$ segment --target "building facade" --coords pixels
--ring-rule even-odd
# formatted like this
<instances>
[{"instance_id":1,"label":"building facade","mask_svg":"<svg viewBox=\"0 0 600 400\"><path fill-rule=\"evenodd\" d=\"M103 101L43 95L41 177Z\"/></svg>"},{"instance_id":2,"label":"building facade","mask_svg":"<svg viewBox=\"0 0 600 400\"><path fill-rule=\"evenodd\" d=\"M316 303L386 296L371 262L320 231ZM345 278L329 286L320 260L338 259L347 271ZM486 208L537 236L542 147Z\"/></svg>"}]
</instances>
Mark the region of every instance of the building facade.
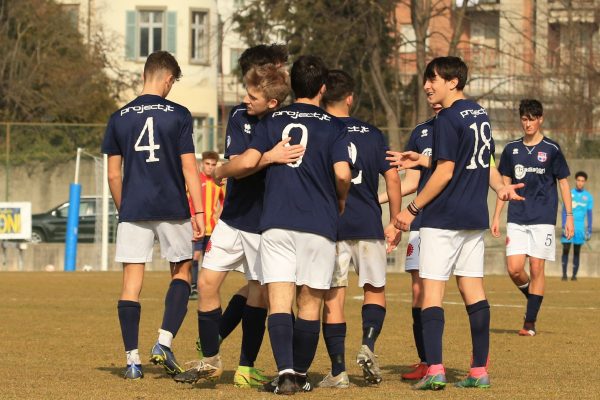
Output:
<instances>
[{"instance_id":1,"label":"building facade","mask_svg":"<svg viewBox=\"0 0 600 400\"><path fill-rule=\"evenodd\" d=\"M218 131L216 127L218 119L218 72L219 37L217 4L216 0L90 0L84 1L60 0L67 12L71 13L85 39L89 41L95 40L95 35L102 35L109 49L108 58L122 70L128 71L140 81L139 90L141 90L141 75L146 57L154 51L165 50L173 54L179 62L183 76L173 87L168 99L183 105L189 109L194 119L194 133L197 152L218 149ZM134 98L137 94L133 92L122 96L126 102Z\"/></svg>"}]
</instances>

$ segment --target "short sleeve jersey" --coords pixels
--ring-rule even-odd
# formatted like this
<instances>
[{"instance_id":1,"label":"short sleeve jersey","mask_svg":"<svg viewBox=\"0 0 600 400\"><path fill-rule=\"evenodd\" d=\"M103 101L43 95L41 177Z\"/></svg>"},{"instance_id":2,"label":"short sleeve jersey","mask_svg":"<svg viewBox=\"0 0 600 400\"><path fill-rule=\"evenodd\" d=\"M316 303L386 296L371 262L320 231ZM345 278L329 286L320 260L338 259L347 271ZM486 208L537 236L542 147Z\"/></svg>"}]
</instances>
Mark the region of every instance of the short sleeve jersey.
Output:
<instances>
[{"instance_id":1,"label":"short sleeve jersey","mask_svg":"<svg viewBox=\"0 0 600 400\"><path fill-rule=\"evenodd\" d=\"M424 208L421 227L453 230L481 230L489 228L489 219L487 201L491 156L494 152L494 144L490 122L486 110L478 104L468 99L461 99L456 101L448 108L441 110L434 122L434 140L432 152L433 169L441 159L454 162L453 176L443 191Z\"/></svg>"},{"instance_id":2,"label":"short sleeve jersey","mask_svg":"<svg viewBox=\"0 0 600 400\"><path fill-rule=\"evenodd\" d=\"M433 127L435 118L431 118L415 127L411 134L408 142L405 148L405 151L413 151L428 156L432 156L433 136ZM431 175L432 171L430 168L416 167L420 172L420 175L417 189L417 193L421 191ZM422 214L418 214L413 221L410 226L411 231L416 231L420 230Z\"/></svg>"},{"instance_id":3,"label":"short sleeve jersey","mask_svg":"<svg viewBox=\"0 0 600 400\"><path fill-rule=\"evenodd\" d=\"M353 165L351 185L343 214L340 218L338 228L338 240L369 239L385 239L381 222L381 207L378 200L378 193L379 175L396 167L391 167L389 161L385 160L388 147L380 130L375 127L354 118L339 118L346 124L350 146L350 157Z\"/></svg>"},{"instance_id":4,"label":"short sleeve jersey","mask_svg":"<svg viewBox=\"0 0 600 400\"><path fill-rule=\"evenodd\" d=\"M220 219L236 229L253 233L259 233L259 223L263 205L265 171L263 170L244 178L238 179L231 178L227 180L226 195L222 213ZM225 158L242 154L248 147L254 135L255 126L259 122L258 118L247 114L245 104L240 104L232 109L229 118L226 133L226 141Z\"/></svg>"},{"instance_id":5,"label":"short sleeve jersey","mask_svg":"<svg viewBox=\"0 0 600 400\"><path fill-rule=\"evenodd\" d=\"M556 225L558 203L557 180L566 178L571 174L563 154L556 142L544 137L541 142L534 146L524 146L523 138L508 143L503 150L498 168L500 173L504 176L510 177L513 184L524 183L525 187L517 190L518 194L524 197L525 201L509 201L507 222L525 225L542 224Z\"/></svg>"},{"instance_id":6,"label":"short sleeve jersey","mask_svg":"<svg viewBox=\"0 0 600 400\"><path fill-rule=\"evenodd\" d=\"M108 155L120 155L123 159L123 175L121 204L119 214L119 221L166 220L175 220L190 218L184 175L182 169L181 155L195 152L193 140L193 126L191 114L185 107L155 95L142 95L120 109L110 117L102 145L102 152Z\"/></svg>"},{"instance_id":7,"label":"short sleeve jersey","mask_svg":"<svg viewBox=\"0 0 600 400\"><path fill-rule=\"evenodd\" d=\"M321 235L335 242L337 235L338 213L334 172L333 165L338 162L350 162L348 148L348 137L345 124L337 118L327 113L317 106L301 103L294 103L263 118L257 126L255 136L249 147L264 153L284 138L291 137L291 144L301 144L305 146L305 152L299 161L288 164L272 165L267 169L264 206L260 225L261 231L273 228L302 231Z\"/></svg>"}]
</instances>

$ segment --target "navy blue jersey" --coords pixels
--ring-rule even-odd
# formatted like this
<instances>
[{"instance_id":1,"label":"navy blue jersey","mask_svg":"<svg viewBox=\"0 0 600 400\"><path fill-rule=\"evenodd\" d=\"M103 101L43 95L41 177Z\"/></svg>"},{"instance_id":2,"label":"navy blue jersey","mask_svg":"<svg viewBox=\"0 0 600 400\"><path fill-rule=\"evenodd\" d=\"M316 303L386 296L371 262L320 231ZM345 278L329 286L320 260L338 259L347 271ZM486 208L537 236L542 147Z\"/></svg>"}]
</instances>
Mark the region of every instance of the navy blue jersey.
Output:
<instances>
[{"instance_id":1,"label":"navy blue jersey","mask_svg":"<svg viewBox=\"0 0 600 400\"><path fill-rule=\"evenodd\" d=\"M226 195L222 212L220 218L230 226L248 232L259 233L259 222L263 204L265 171L263 170L244 178L238 179L231 178L227 180ZM258 118L247 114L245 104L240 104L232 109L229 118L226 133L226 143L225 158L241 154L248 148L254 134L255 125L259 122Z\"/></svg>"},{"instance_id":2,"label":"navy blue jersey","mask_svg":"<svg viewBox=\"0 0 600 400\"><path fill-rule=\"evenodd\" d=\"M511 178L512 183L524 183L525 187L516 191L524 197L525 201L510 201L508 208L508 222L525 225L542 224L556 225L558 203L557 186L557 180L567 178L570 174L566 160L557 143L545 137L542 141L534 146L525 146L522 138L508 143L502 153L498 169L501 174Z\"/></svg>"},{"instance_id":3,"label":"navy blue jersey","mask_svg":"<svg viewBox=\"0 0 600 400\"><path fill-rule=\"evenodd\" d=\"M195 152L193 140L193 124L190 112L185 107L158 96L149 94L140 96L113 114L109 120L102 146L102 152L109 155L121 155L124 163L121 204L119 212L119 221L166 220L186 219L190 217L184 176L182 169L181 155Z\"/></svg>"},{"instance_id":4,"label":"navy blue jersey","mask_svg":"<svg viewBox=\"0 0 600 400\"><path fill-rule=\"evenodd\" d=\"M416 126L412 132L404 151L413 151L428 156L432 156L433 138L433 129L435 117L434 117ZM417 189L417 193L421 191L432 174L432 168L414 167L420 171L420 175ZM410 225L410 231L416 231L420 230L422 214L418 214Z\"/></svg>"},{"instance_id":5,"label":"navy blue jersey","mask_svg":"<svg viewBox=\"0 0 600 400\"><path fill-rule=\"evenodd\" d=\"M302 144L305 148L305 152L299 161L289 164L273 165L268 168L266 176L264 205L260 227L262 231L272 228L276 228L314 233L335 241L337 234L338 214L335 178L333 168L334 163L343 161L350 162L348 150L349 143L345 124L315 105L295 103L264 117L257 125L255 135L249 147L264 153L269 150L284 138L292 137L291 144Z\"/></svg>"},{"instance_id":6,"label":"navy blue jersey","mask_svg":"<svg viewBox=\"0 0 600 400\"><path fill-rule=\"evenodd\" d=\"M350 143L350 155L353 166L352 177L352 182L346 203L345 210L339 221L337 240L368 239L384 239L384 234L381 222L381 207L378 200L378 193L379 175L396 168L390 166L389 161L385 160L388 148L383 135L379 129L366 123L351 117L339 118L346 124Z\"/></svg>"},{"instance_id":7,"label":"navy blue jersey","mask_svg":"<svg viewBox=\"0 0 600 400\"><path fill-rule=\"evenodd\" d=\"M454 102L451 107L441 110L434 122L434 140L432 152L433 169L439 160L445 160L455 162L453 177L442 192L424 208L421 227L453 230L480 230L489 228L489 219L487 201L490 167L490 159L495 149L490 122L486 110L478 104L470 100L462 99Z\"/></svg>"}]
</instances>

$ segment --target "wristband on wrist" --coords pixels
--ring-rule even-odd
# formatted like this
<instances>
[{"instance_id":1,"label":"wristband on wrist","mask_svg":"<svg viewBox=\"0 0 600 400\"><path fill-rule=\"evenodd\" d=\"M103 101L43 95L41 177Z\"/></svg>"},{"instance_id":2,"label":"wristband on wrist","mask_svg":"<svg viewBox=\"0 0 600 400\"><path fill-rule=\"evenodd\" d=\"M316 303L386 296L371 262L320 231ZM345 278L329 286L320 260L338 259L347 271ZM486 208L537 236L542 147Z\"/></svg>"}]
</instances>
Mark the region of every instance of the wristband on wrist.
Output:
<instances>
[{"instance_id":1,"label":"wristband on wrist","mask_svg":"<svg viewBox=\"0 0 600 400\"><path fill-rule=\"evenodd\" d=\"M573 213L566 213L566 216L573 216Z\"/></svg>"},{"instance_id":2,"label":"wristband on wrist","mask_svg":"<svg viewBox=\"0 0 600 400\"><path fill-rule=\"evenodd\" d=\"M195 212L195 215L202 214L204 214L204 211L199 211L201 212Z\"/></svg>"}]
</instances>

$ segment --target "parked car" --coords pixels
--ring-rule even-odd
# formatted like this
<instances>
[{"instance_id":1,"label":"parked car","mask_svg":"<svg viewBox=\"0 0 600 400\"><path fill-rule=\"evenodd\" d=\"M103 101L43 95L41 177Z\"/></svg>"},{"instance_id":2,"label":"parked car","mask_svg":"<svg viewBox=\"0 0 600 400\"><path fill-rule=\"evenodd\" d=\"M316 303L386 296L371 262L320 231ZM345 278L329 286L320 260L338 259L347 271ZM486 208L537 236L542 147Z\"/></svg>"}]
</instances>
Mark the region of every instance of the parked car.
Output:
<instances>
[{"instance_id":1,"label":"parked car","mask_svg":"<svg viewBox=\"0 0 600 400\"><path fill-rule=\"evenodd\" d=\"M69 209L69 202L67 201L46 212L32 215L32 232L31 243L52 242L65 242L67 220ZM100 212L101 208L101 198L94 196L83 196L80 200L78 238L78 242L94 242L96 230L96 223L101 224ZM116 232L116 228L118 220L116 210L113 202L109 199L109 241L113 243Z\"/></svg>"}]
</instances>

